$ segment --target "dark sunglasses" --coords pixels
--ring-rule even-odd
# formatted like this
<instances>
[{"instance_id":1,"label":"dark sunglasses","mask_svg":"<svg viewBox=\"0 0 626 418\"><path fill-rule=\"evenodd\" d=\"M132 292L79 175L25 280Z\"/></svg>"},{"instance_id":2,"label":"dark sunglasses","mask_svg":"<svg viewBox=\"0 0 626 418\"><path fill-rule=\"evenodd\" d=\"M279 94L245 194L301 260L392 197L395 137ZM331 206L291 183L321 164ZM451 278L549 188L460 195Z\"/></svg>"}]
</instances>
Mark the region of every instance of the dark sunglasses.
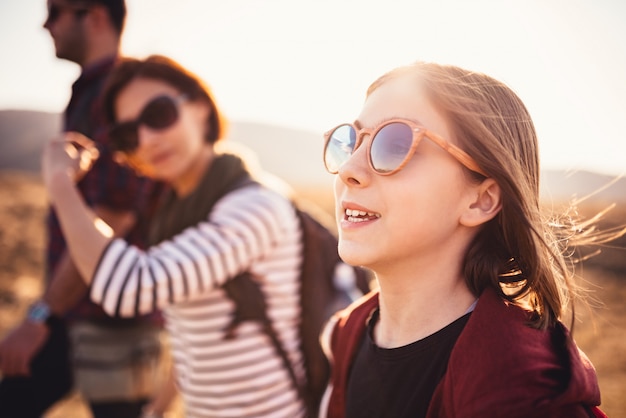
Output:
<instances>
[{"instance_id":1,"label":"dark sunglasses","mask_svg":"<svg viewBox=\"0 0 626 418\"><path fill-rule=\"evenodd\" d=\"M359 128L352 124L342 124L325 133L324 160L326 170L332 174L337 174L341 166L351 157L353 153L361 144L365 135L369 135L371 139L367 145L367 153L369 165L374 172L381 175L391 175L401 170L409 161L422 139L426 137L445 150L463 165L472 171L487 177L489 177L466 152L411 120L399 119L393 119L384 122L372 129Z\"/></svg>"},{"instance_id":2,"label":"dark sunglasses","mask_svg":"<svg viewBox=\"0 0 626 418\"><path fill-rule=\"evenodd\" d=\"M130 153L136 150L139 144L138 129L140 125L144 125L153 130L162 130L171 126L176 123L179 117L179 111L178 106L180 102L187 99L187 95L181 95L175 98L166 95L156 97L146 104L137 119L131 121L127 121L115 124L110 127L108 133L111 148L115 151Z\"/></svg>"},{"instance_id":3,"label":"dark sunglasses","mask_svg":"<svg viewBox=\"0 0 626 418\"><path fill-rule=\"evenodd\" d=\"M48 15L45 23L48 24L55 22L60 16L63 11L72 11L76 17L83 17L88 13L89 9L85 8L76 8L69 6L64 6L56 4L50 4L48 8Z\"/></svg>"}]
</instances>

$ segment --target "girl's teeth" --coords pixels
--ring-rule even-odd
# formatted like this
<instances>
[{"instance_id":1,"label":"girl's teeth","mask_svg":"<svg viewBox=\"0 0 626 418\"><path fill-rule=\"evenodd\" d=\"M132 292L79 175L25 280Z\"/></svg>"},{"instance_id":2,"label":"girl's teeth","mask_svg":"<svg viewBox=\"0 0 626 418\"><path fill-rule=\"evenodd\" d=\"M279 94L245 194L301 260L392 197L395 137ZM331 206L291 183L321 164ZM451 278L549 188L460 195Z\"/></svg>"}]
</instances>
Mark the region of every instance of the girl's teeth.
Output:
<instances>
[{"instance_id":1,"label":"girl's teeth","mask_svg":"<svg viewBox=\"0 0 626 418\"><path fill-rule=\"evenodd\" d=\"M377 214L371 212L359 211L361 210L346 209L345 212L347 219L351 222L362 222L368 220L372 218L377 218L381 216Z\"/></svg>"},{"instance_id":2,"label":"girl's teeth","mask_svg":"<svg viewBox=\"0 0 626 418\"><path fill-rule=\"evenodd\" d=\"M368 212L356 210L346 209L346 215L351 216L366 216L364 215L374 216L374 214Z\"/></svg>"}]
</instances>

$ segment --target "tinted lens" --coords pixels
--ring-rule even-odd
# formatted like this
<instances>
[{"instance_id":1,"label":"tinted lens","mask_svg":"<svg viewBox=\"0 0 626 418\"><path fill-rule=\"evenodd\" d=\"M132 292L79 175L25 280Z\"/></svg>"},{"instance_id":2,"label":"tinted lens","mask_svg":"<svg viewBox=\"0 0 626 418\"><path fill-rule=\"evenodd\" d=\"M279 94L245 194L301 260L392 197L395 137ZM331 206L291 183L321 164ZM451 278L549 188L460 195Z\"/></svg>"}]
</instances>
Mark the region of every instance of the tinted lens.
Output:
<instances>
[{"instance_id":1,"label":"tinted lens","mask_svg":"<svg viewBox=\"0 0 626 418\"><path fill-rule=\"evenodd\" d=\"M341 125L332 132L328 141L324 154L324 162L328 171L332 173L337 173L341 165L347 161L352 154L356 141L356 133L354 129L351 125Z\"/></svg>"},{"instance_id":2,"label":"tinted lens","mask_svg":"<svg viewBox=\"0 0 626 418\"><path fill-rule=\"evenodd\" d=\"M399 122L394 122L385 126L378 131L372 141L370 159L374 170L380 173L387 173L397 169L407 156L412 146L413 134L411 127L406 124Z\"/></svg>"},{"instance_id":3,"label":"tinted lens","mask_svg":"<svg viewBox=\"0 0 626 418\"><path fill-rule=\"evenodd\" d=\"M162 96L156 98L147 104L141 113L138 122L147 126L153 129L163 129L169 127L178 120L178 112L176 104L172 98L168 96Z\"/></svg>"},{"instance_id":4,"label":"tinted lens","mask_svg":"<svg viewBox=\"0 0 626 418\"><path fill-rule=\"evenodd\" d=\"M115 151L128 152L134 151L138 145L138 141L137 126L136 122L124 122L113 126L109 131L108 135L110 140L111 146Z\"/></svg>"},{"instance_id":5,"label":"tinted lens","mask_svg":"<svg viewBox=\"0 0 626 418\"><path fill-rule=\"evenodd\" d=\"M109 136L113 150L125 152L133 152L138 146L138 129L139 125L143 124L152 129L158 130L167 128L173 124L178 120L178 111L174 99L168 96L161 96L154 99L147 104L142 111L138 119L134 121L124 122L114 125L109 131Z\"/></svg>"}]
</instances>

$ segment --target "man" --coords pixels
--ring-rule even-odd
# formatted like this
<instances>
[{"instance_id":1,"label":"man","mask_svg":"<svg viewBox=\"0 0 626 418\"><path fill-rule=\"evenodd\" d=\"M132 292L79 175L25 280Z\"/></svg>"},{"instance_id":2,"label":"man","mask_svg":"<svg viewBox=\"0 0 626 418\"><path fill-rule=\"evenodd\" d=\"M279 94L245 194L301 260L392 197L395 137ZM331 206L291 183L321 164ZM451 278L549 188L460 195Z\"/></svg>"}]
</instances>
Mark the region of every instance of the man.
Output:
<instances>
[{"instance_id":1,"label":"man","mask_svg":"<svg viewBox=\"0 0 626 418\"><path fill-rule=\"evenodd\" d=\"M0 414L4 417L39 417L53 404L69 392L74 383L88 402L96 418L113 417L117 418L138 417L151 394L159 351L159 329L162 324L159 315L132 320L107 317L99 307L89 301L88 290L69 257L56 214L51 210L47 222L47 253L46 277L48 285L42 298L31 306L26 318L0 342L0 368L3 378L0 382ZM147 236L144 229L160 189L159 185L137 177L130 170L115 163L106 143L106 128L97 100L107 75L118 57L126 12L124 0L48 0L48 16L44 26L53 38L57 57L77 63L83 71L72 87L72 95L64 114L64 131L78 131L98 142L100 157L90 171L79 183L81 194L97 215L107 222L116 234L137 245L142 245L141 237Z\"/></svg>"}]
</instances>

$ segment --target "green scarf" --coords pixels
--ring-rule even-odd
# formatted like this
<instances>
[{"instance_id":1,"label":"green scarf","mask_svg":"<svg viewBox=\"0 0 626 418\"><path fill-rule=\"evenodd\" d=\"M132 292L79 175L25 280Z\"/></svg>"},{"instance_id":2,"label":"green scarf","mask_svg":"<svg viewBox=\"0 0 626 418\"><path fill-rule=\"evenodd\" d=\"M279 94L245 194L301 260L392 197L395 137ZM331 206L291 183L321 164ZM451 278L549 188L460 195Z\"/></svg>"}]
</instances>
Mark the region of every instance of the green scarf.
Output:
<instances>
[{"instance_id":1,"label":"green scarf","mask_svg":"<svg viewBox=\"0 0 626 418\"><path fill-rule=\"evenodd\" d=\"M226 193L252 181L250 174L243 161L237 156L229 154L216 155L197 187L187 196L180 198L171 189L165 194L156 212L151 224L149 235L149 245L155 245L176 235L185 229L206 220L208 215L217 201L223 197Z\"/></svg>"}]
</instances>

